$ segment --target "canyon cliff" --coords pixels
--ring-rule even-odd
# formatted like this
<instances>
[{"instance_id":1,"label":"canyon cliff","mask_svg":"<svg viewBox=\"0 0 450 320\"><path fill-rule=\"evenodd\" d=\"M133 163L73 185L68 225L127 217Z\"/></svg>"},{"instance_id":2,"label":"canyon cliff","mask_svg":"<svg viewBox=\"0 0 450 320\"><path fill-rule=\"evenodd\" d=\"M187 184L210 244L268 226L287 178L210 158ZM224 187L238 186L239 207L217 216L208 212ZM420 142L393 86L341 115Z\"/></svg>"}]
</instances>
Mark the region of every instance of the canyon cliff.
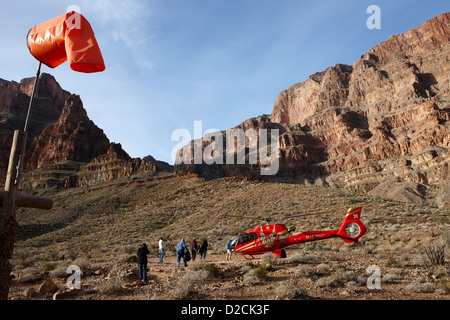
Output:
<instances>
[{"instance_id":1,"label":"canyon cliff","mask_svg":"<svg viewBox=\"0 0 450 320\"><path fill-rule=\"evenodd\" d=\"M337 64L313 75L281 92L274 103L272 114L251 118L231 129L194 141L179 151L175 167L176 172L193 171L208 179L230 176L239 176L276 182L310 183L342 188L349 192L367 192L374 195L410 201L427 201L439 207L450 207L450 76L450 13L444 13L403 34L391 36L365 53L352 65ZM172 171L173 167L149 156L142 159L130 157L119 144L110 142L105 133L90 120L80 98L62 89L52 75L42 74L40 80L30 124L24 166L26 177L21 184L24 189L83 187L128 177L134 174ZM0 180L4 181L14 129L23 129L34 78L27 78L19 82L0 80ZM261 153L248 144L252 131L258 138L263 130L269 133L266 142L271 143L270 132L277 131L277 149L266 149L277 161L276 174L261 175L261 169L269 166L253 159ZM238 161L240 152L225 149L230 134L241 131L245 133L244 161ZM199 151L223 161L193 161ZM222 145L222 149L211 149L212 143Z\"/></svg>"},{"instance_id":2,"label":"canyon cliff","mask_svg":"<svg viewBox=\"0 0 450 320\"><path fill-rule=\"evenodd\" d=\"M279 181L296 181L341 187L354 192L369 192L375 195L392 197L402 200L422 201L427 200L440 207L450 207L450 76L450 13L444 13L403 34L391 36L362 55L352 66L339 64L312 75L308 79L281 92L275 102L272 114L261 116L247 120L235 128L245 130L278 129L279 167L276 176L260 176L260 163L232 164L193 164L194 144L200 142L202 152L212 143L218 140L206 137L200 141L195 141L178 152L176 171L192 170L208 178L237 175L260 179ZM226 130L219 139L226 146Z\"/></svg>"},{"instance_id":3,"label":"canyon cliff","mask_svg":"<svg viewBox=\"0 0 450 320\"><path fill-rule=\"evenodd\" d=\"M170 171L171 167L149 156L142 159L130 157L122 148L120 144L110 142L105 133L90 120L79 96L70 93L62 89L53 76L45 73L40 77L31 115L23 166L25 177L22 181L22 188L29 190L36 190L54 187L61 188L87 186L130 176L137 173L145 172ZM23 129L34 81L34 78L26 78L19 83L0 79L0 139L1 143L0 164L0 180L4 182L14 130Z\"/></svg>"}]
</instances>

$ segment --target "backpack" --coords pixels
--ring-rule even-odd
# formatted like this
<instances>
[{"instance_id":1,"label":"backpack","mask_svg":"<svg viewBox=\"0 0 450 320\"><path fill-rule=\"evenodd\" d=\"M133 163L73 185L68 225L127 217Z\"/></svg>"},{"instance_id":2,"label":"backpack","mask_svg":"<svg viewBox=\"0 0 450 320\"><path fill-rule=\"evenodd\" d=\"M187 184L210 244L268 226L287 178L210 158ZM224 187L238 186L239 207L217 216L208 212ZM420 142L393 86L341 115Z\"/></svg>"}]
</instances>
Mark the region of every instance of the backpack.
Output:
<instances>
[{"instance_id":1,"label":"backpack","mask_svg":"<svg viewBox=\"0 0 450 320\"><path fill-rule=\"evenodd\" d=\"M191 256L189 251L186 251L185 253L184 260L187 262L191 260Z\"/></svg>"}]
</instances>

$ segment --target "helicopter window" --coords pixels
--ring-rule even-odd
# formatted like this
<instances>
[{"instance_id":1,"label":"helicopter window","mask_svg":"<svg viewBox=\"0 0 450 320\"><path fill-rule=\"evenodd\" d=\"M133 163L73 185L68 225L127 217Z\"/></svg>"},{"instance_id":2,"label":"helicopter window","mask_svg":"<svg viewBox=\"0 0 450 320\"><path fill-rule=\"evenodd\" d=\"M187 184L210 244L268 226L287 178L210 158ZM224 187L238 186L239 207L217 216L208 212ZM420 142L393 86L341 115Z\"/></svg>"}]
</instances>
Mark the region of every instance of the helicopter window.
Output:
<instances>
[{"instance_id":1,"label":"helicopter window","mask_svg":"<svg viewBox=\"0 0 450 320\"><path fill-rule=\"evenodd\" d=\"M251 233L249 234L243 234L240 236L237 244L239 245L252 241L256 240L258 237L256 233Z\"/></svg>"}]
</instances>

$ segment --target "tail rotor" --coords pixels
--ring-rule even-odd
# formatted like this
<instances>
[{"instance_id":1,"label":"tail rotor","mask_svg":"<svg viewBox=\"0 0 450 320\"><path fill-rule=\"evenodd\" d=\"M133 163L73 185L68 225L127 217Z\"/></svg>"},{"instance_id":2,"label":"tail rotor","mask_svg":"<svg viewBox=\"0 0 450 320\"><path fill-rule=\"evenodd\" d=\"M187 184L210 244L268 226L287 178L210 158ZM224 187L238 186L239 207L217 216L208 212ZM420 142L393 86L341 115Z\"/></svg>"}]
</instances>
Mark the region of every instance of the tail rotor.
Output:
<instances>
[{"instance_id":1,"label":"tail rotor","mask_svg":"<svg viewBox=\"0 0 450 320\"><path fill-rule=\"evenodd\" d=\"M364 225L360 220L361 213L362 207L354 208L349 209L345 218L337 234L341 239L348 243L356 242L366 231L368 229Z\"/></svg>"}]
</instances>

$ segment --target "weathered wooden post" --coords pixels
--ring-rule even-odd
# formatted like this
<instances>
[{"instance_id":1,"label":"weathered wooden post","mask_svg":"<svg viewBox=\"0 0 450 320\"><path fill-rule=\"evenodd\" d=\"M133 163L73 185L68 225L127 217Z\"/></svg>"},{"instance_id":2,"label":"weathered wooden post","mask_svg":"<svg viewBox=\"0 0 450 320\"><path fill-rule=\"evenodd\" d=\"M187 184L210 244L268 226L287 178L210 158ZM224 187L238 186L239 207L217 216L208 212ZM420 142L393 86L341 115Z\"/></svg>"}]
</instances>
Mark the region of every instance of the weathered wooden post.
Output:
<instances>
[{"instance_id":1,"label":"weathered wooden post","mask_svg":"<svg viewBox=\"0 0 450 320\"><path fill-rule=\"evenodd\" d=\"M18 188L19 186L17 176L18 176L19 160L22 148L25 141L24 137L25 133L20 130L15 130L8 167L4 192L0 192L1 200L0 235L0 300L7 300L9 291L11 267L10 260L12 258L16 234L16 230L18 225L15 216L16 207L23 207L45 209L50 210L53 205L53 201L49 198L18 194Z\"/></svg>"},{"instance_id":2,"label":"weathered wooden post","mask_svg":"<svg viewBox=\"0 0 450 320\"><path fill-rule=\"evenodd\" d=\"M17 226L15 215L16 204L15 202L17 193L18 185L14 183L17 172L17 166L21 149L24 134L23 131L15 130L14 135L7 172L5 187L5 192L3 193L1 217L0 224L0 300L6 300L8 296L11 270L10 260L12 257Z\"/></svg>"},{"instance_id":3,"label":"weathered wooden post","mask_svg":"<svg viewBox=\"0 0 450 320\"><path fill-rule=\"evenodd\" d=\"M16 201L20 178L21 166L25 152L26 140L28 125L35 94L38 84L42 62L40 62L38 68L31 95L27 115L25 121L24 131L16 130L14 133L7 173L5 185L5 190L2 201L0 225L0 300L6 300L9 292L9 287L11 266L9 261L12 257L16 232L17 226L17 222L15 218Z\"/></svg>"}]
</instances>

